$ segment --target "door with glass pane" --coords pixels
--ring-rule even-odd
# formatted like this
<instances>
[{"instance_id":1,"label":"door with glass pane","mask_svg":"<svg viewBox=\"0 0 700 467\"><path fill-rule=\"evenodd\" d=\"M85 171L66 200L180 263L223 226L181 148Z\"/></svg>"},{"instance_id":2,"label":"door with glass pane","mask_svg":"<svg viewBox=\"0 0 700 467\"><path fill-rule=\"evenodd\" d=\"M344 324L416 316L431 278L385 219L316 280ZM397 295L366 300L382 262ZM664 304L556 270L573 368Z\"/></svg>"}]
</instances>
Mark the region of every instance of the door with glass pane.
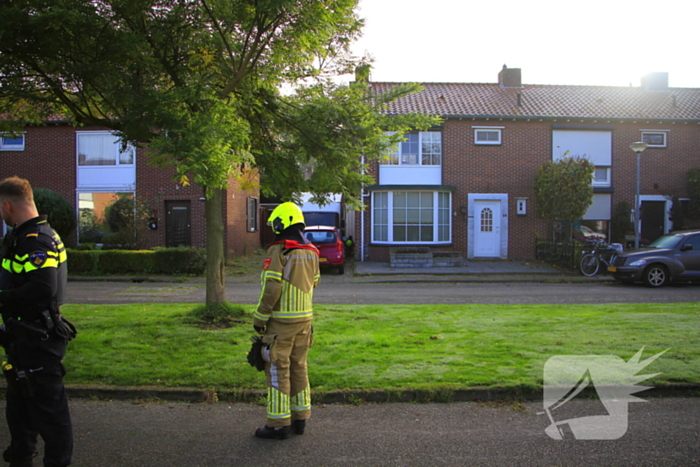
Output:
<instances>
[{"instance_id":1,"label":"door with glass pane","mask_svg":"<svg viewBox=\"0 0 700 467\"><path fill-rule=\"evenodd\" d=\"M500 201L491 200L475 201L474 234L474 257L500 257L500 222L501 216Z\"/></svg>"}]
</instances>

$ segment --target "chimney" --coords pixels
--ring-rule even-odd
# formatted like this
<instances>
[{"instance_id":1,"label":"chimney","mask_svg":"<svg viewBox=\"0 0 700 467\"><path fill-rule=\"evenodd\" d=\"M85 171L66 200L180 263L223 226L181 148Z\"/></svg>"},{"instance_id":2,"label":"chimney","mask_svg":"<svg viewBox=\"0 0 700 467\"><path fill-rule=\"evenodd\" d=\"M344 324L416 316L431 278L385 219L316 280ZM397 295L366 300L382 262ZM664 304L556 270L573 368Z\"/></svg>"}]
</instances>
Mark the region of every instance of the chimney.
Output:
<instances>
[{"instance_id":1,"label":"chimney","mask_svg":"<svg viewBox=\"0 0 700 467\"><path fill-rule=\"evenodd\" d=\"M498 82L500 87L505 88L522 88L521 72L521 68L508 68L505 64L501 70L498 75Z\"/></svg>"},{"instance_id":2,"label":"chimney","mask_svg":"<svg viewBox=\"0 0 700 467\"><path fill-rule=\"evenodd\" d=\"M669 87L668 84L668 72L652 72L642 77L641 84L643 88L649 91L667 91Z\"/></svg>"}]
</instances>

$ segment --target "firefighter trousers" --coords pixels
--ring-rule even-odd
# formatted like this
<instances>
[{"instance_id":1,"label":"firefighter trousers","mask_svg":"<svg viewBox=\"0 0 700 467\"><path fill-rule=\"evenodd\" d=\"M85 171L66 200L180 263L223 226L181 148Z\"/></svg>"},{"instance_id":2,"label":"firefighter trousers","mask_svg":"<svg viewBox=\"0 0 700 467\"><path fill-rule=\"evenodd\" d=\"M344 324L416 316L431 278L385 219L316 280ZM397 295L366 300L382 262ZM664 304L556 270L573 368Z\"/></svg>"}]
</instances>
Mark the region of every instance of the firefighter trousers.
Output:
<instances>
[{"instance_id":1,"label":"firefighter trousers","mask_svg":"<svg viewBox=\"0 0 700 467\"><path fill-rule=\"evenodd\" d=\"M263 356L266 361L265 369L268 389L267 402L267 426L275 428L290 425L293 420L305 420L311 417L311 397L307 369L307 355L313 341L313 330L311 321L296 323L284 323L273 318L268 321L267 329L262 341L269 346L263 348Z\"/></svg>"}]
</instances>

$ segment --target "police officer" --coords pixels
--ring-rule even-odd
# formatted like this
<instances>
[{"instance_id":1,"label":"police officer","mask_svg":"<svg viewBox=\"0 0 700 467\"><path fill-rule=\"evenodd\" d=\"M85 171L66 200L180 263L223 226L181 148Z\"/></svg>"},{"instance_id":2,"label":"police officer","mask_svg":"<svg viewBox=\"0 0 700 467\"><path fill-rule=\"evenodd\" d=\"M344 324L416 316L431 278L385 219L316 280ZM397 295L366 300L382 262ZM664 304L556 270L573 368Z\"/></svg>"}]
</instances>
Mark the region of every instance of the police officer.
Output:
<instances>
[{"instance_id":1,"label":"police officer","mask_svg":"<svg viewBox=\"0 0 700 467\"><path fill-rule=\"evenodd\" d=\"M8 356L8 362L2 366L7 382L6 416L11 436L10 446L3 452L3 459L13 467L32 467L38 435L45 441L43 464L47 467L69 466L73 448L72 425L63 380L65 369L62 363L67 343L75 334L75 329L60 316L59 307L64 298L66 286L66 252L59 236L48 224L45 216L39 216L34 202L32 187L26 179L11 177L0 181L0 212L5 223L14 229L7 234L3 243L2 267L0 281L0 309L4 323L0 338Z\"/></svg>"},{"instance_id":2,"label":"police officer","mask_svg":"<svg viewBox=\"0 0 700 467\"><path fill-rule=\"evenodd\" d=\"M268 246L262 274L262 289L257 310L254 314L254 329L263 335L263 357L266 362L265 367L268 391L267 398L267 421L265 426L256 430L255 435L262 438L286 439L291 430L300 435L304 433L306 422L311 413L311 396L307 370L307 353L312 343L313 291L320 281L319 252L302 234L305 226L303 214L295 203L286 202L274 209L268 220L275 234L275 241Z\"/></svg>"}]
</instances>

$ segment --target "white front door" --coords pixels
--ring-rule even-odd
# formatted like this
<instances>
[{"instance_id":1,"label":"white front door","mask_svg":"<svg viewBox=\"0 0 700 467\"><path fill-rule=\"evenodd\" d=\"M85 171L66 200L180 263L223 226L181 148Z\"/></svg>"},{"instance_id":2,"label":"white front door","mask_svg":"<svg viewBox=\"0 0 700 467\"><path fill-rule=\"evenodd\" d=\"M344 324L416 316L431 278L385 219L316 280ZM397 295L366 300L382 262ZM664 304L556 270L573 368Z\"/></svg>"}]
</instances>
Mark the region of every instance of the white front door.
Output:
<instances>
[{"instance_id":1,"label":"white front door","mask_svg":"<svg viewBox=\"0 0 700 467\"><path fill-rule=\"evenodd\" d=\"M474 257L500 257L501 231L500 233L501 219L501 202L497 200L477 200L475 203L474 216Z\"/></svg>"}]
</instances>

